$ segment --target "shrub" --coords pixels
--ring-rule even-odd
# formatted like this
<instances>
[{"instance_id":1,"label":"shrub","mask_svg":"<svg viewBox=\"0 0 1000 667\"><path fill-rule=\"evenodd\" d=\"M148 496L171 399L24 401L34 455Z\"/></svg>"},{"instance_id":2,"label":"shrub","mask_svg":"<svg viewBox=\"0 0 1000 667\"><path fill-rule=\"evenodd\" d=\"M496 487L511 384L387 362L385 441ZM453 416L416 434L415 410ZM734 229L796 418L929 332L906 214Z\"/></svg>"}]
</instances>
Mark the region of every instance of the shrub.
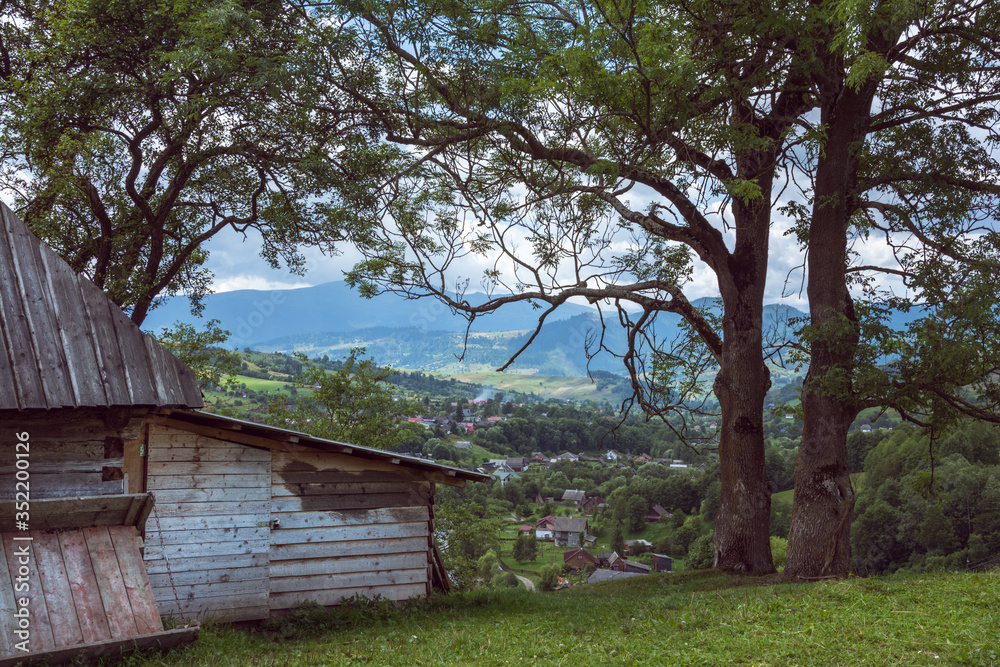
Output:
<instances>
[{"instance_id":1,"label":"shrub","mask_svg":"<svg viewBox=\"0 0 1000 667\"><path fill-rule=\"evenodd\" d=\"M707 534L699 537L692 542L688 550L687 561L687 567L692 570L712 568L714 564L714 549L711 535Z\"/></svg>"},{"instance_id":2,"label":"shrub","mask_svg":"<svg viewBox=\"0 0 1000 667\"><path fill-rule=\"evenodd\" d=\"M542 567L540 575L539 586L542 590L547 591L553 590L558 586L562 568L560 563L551 563Z\"/></svg>"}]
</instances>

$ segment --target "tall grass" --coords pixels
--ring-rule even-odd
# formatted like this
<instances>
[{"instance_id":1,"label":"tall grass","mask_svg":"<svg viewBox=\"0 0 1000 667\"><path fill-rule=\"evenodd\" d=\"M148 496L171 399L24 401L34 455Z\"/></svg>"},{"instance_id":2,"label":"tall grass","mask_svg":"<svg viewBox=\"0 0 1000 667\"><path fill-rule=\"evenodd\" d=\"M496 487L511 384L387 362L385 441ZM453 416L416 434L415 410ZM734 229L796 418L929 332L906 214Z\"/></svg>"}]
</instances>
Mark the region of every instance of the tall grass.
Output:
<instances>
[{"instance_id":1,"label":"tall grass","mask_svg":"<svg viewBox=\"0 0 1000 667\"><path fill-rule=\"evenodd\" d=\"M196 644L167 654L133 658L132 664L225 666L232 665L286 666L339 665L783 665L1000 665L1000 650L996 641L1000 607L1000 573L913 575L796 584L772 584L766 580L705 572L669 575L654 575L548 593L529 593L521 589L486 590L416 601L401 611L382 605L363 605L331 615L327 621L304 621L300 639L286 626L254 631L237 631L224 627L207 627Z\"/></svg>"}]
</instances>

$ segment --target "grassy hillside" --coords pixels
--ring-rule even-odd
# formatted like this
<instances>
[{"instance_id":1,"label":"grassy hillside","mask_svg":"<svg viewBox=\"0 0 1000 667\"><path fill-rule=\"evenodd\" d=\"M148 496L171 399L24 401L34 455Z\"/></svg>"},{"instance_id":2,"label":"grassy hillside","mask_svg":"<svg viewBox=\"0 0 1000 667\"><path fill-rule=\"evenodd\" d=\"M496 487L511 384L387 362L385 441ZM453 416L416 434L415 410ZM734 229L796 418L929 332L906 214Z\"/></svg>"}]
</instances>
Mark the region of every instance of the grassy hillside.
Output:
<instances>
[{"instance_id":1,"label":"grassy hillside","mask_svg":"<svg viewBox=\"0 0 1000 667\"><path fill-rule=\"evenodd\" d=\"M305 618L285 625L286 634L326 624L326 632L307 639L283 640L280 633L244 633L221 627L205 628L197 644L171 653L132 660L134 664L173 666L283 665L287 667L321 665L701 665L1000 665L1000 648L996 643L996 620L1000 615L1000 573L914 575L796 584L763 585L762 580L704 572L682 574L648 576L548 593L528 593L521 589L454 594L398 611L385 604L379 609L355 609L337 617Z\"/></svg>"}]
</instances>

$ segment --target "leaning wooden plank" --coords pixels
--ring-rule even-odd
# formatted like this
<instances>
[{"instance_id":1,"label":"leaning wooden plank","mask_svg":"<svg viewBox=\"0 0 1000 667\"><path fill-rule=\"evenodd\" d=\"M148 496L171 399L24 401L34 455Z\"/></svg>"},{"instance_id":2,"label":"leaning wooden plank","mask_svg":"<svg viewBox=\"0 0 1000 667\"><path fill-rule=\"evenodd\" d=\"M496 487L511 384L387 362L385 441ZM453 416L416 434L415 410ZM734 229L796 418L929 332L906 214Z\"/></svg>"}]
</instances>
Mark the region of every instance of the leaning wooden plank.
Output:
<instances>
[{"instance_id":1,"label":"leaning wooden plank","mask_svg":"<svg viewBox=\"0 0 1000 667\"><path fill-rule=\"evenodd\" d=\"M273 580L284 577L326 575L384 570L392 571L425 567L428 563L428 555L426 551L397 554L380 554L351 557L327 558L317 558L287 561L278 561L270 563L270 575Z\"/></svg>"},{"instance_id":2,"label":"leaning wooden plank","mask_svg":"<svg viewBox=\"0 0 1000 667\"><path fill-rule=\"evenodd\" d=\"M38 566L40 582L43 590L54 640L56 646L69 646L84 643L84 638L73 599L70 585L57 534L33 531L35 554Z\"/></svg>"},{"instance_id":3,"label":"leaning wooden plank","mask_svg":"<svg viewBox=\"0 0 1000 667\"><path fill-rule=\"evenodd\" d=\"M296 591L322 591L334 589L369 587L390 587L427 582L426 561L419 569L360 572L330 575L303 576L274 579L270 582L271 594Z\"/></svg>"},{"instance_id":4,"label":"leaning wooden plank","mask_svg":"<svg viewBox=\"0 0 1000 667\"><path fill-rule=\"evenodd\" d=\"M266 576L266 568L269 559L267 553L252 553L221 555L212 555L188 558L174 558L169 561L161 558L150 559L150 550L146 549L146 570L150 577L162 575L166 576L181 573L203 571L213 571L217 569L231 569L246 573L254 572L259 568L264 568L262 576Z\"/></svg>"},{"instance_id":5,"label":"leaning wooden plank","mask_svg":"<svg viewBox=\"0 0 1000 667\"><path fill-rule=\"evenodd\" d=\"M162 588L201 584L215 584L229 582L259 580L267 579L270 575L268 567L245 567L235 566L223 568L206 570L199 570L148 575L150 585L155 588Z\"/></svg>"},{"instance_id":6,"label":"leaning wooden plank","mask_svg":"<svg viewBox=\"0 0 1000 667\"><path fill-rule=\"evenodd\" d=\"M1 537L6 558L6 563L13 579L15 596L28 601L27 609L30 615L31 635L28 647L30 651L42 651L56 648L45 598L34 553L35 549L34 540L15 540L15 537L31 537L30 533L18 532L4 532Z\"/></svg>"},{"instance_id":7,"label":"leaning wooden plank","mask_svg":"<svg viewBox=\"0 0 1000 667\"><path fill-rule=\"evenodd\" d=\"M269 530L266 525L262 527L216 528L194 530L162 531L148 531L145 543L147 547L155 547L167 545L192 544L212 544L230 542L241 542L251 540L267 540L269 536Z\"/></svg>"},{"instance_id":8,"label":"leaning wooden plank","mask_svg":"<svg viewBox=\"0 0 1000 667\"><path fill-rule=\"evenodd\" d=\"M7 559L1 540L0 543L0 563L5 567L0 574L0 655L8 655L14 652L14 645L21 640L15 634L18 628L18 621L15 615L17 608L13 578L10 570L7 566Z\"/></svg>"},{"instance_id":9,"label":"leaning wooden plank","mask_svg":"<svg viewBox=\"0 0 1000 667\"><path fill-rule=\"evenodd\" d=\"M72 595L84 640L88 643L105 641L112 638L111 633L88 548L82 530L59 532L59 540L68 578L71 585Z\"/></svg>"},{"instance_id":10,"label":"leaning wooden plank","mask_svg":"<svg viewBox=\"0 0 1000 667\"><path fill-rule=\"evenodd\" d=\"M332 557L340 555L348 556L363 553L372 554L376 553L385 554L409 552L413 552L427 549L427 535L417 537L368 540L354 542L277 545L272 545L270 552L271 562L322 557Z\"/></svg>"},{"instance_id":11,"label":"leaning wooden plank","mask_svg":"<svg viewBox=\"0 0 1000 667\"><path fill-rule=\"evenodd\" d=\"M0 659L0 667L13 667L17 665L38 662L43 664L54 665L72 662L80 664L104 658L117 658L137 650L155 649L166 650L196 641L200 630L199 626L194 626L160 632L155 634L129 638L102 641L83 646L68 647L45 652Z\"/></svg>"},{"instance_id":12,"label":"leaning wooden plank","mask_svg":"<svg viewBox=\"0 0 1000 667\"><path fill-rule=\"evenodd\" d=\"M138 633L142 635L163 631L162 622L152 594L152 587L143 564L139 548L139 534L134 526L111 526L108 530L122 574L124 584Z\"/></svg>"},{"instance_id":13,"label":"leaning wooden plank","mask_svg":"<svg viewBox=\"0 0 1000 667\"><path fill-rule=\"evenodd\" d=\"M122 638L139 634L115 548L111 540L108 527L88 527L82 529L87 544L98 584L98 588L107 616L112 638Z\"/></svg>"},{"instance_id":14,"label":"leaning wooden plank","mask_svg":"<svg viewBox=\"0 0 1000 667\"><path fill-rule=\"evenodd\" d=\"M277 530L271 531L271 543L276 545L327 542L351 542L361 540L388 539L423 536L428 535L429 529L427 523L395 523L382 525L336 526L320 528Z\"/></svg>"},{"instance_id":15,"label":"leaning wooden plank","mask_svg":"<svg viewBox=\"0 0 1000 667\"><path fill-rule=\"evenodd\" d=\"M305 601L310 600L325 606L332 606L338 604L341 600L358 595L373 598L378 595L391 600L399 601L417 597L423 597L426 593L426 586L422 583L399 586L383 587L364 586L356 588L303 592L272 593L270 597L272 611L293 608Z\"/></svg>"},{"instance_id":16,"label":"leaning wooden plank","mask_svg":"<svg viewBox=\"0 0 1000 667\"><path fill-rule=\"evenodd\" d=\"M429 508L425 506L416 507L383 507L375 509L363 509L347 511L308 511L272 513L271 519L276 520L282 529L303 528L320 528L334 525L341 526L419 522L427 522L430 517Z\"/></svg>"}]
</instances>

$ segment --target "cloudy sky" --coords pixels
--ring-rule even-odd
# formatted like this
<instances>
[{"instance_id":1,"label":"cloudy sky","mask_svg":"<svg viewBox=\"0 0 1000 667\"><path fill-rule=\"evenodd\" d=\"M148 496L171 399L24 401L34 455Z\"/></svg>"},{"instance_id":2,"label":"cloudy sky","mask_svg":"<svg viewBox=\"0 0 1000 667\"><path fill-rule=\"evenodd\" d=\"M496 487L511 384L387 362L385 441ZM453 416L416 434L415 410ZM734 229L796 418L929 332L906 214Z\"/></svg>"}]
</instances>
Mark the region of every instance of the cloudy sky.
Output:
<instances>
[{"instance_id":1,"label":"cloudy sky","mask_svg":"<svg viewBox=\"0 0 1000 667\"><path fill-rule=\"evenodd\" d=\"M314 250L306 251L308 270L304 276L296 276L284 268L276 270L269 267L259 256L260 244L259 237L249 235L245 240L240 234L224 233L213 239L208 247L210 254L209 266L215 275L214 290L220 292L247 289L267 290L305 287L344 279L344 274L361 256L349 246L344 246L342 255L329 258ZM768 273L766 303L785 303L803 310L807 306L802 268L803 256L793 236L785 234L791 226L788 219L775 212L773 216L770 243L770 264ZM691 299L718 296L714 274L705 266L697 262L692 280L685 289ZM478 265L467 260L462 266L462 277L470 278L473 291L486 264ZM869 260L876 261L889 259L872 256L873 250L868 250Z\"/></svg>"}]
</instances>

